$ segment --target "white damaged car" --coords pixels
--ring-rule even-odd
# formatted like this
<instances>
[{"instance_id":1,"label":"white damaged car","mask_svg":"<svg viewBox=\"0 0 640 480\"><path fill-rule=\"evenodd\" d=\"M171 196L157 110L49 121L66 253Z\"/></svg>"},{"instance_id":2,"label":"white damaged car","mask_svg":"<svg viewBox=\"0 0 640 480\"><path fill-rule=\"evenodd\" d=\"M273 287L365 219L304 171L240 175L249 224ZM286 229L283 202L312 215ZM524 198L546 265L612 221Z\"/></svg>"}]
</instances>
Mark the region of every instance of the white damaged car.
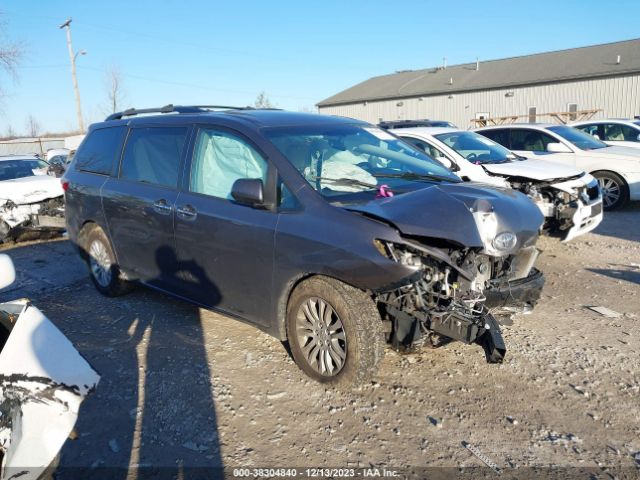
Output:
<instances>
[{"instance_id":1,"label":"white damaged car","mask_svg":"<svg viewBox=\"0 0 640 480\"><path fill-rule=\"evenodd\" d=\"M528 195L540 209L545 217L543 231L553 236L558 236L564 241L568 241L592 230L602 221L603 213L602 198L597 180L592 176L573 167L536 159L529 159L517 155L495 142L474 132L448 128L437 128L417 127L391 130L391 132L424 151L454 172L465 181L479 182L518 190Z\"/></svg>"},{"instance_id":2,"label":"white damaged car","mask_svg":"<svg viewBox=\"0 0 640 480\"><path fill-rule=\"evenodd\" d=\"M48 174L50 167L48 163L35 156L1 156L0 161L0 243L18 234L22 230L34 230L61 231L65 230L64 209L64 193L60 180Z\"/></svg>"},{"instance_id":3,"label":"white damaged car","mask_svg":"<svg viewBox=\"0 0 640 480\"><path fill-rule=\"evenodd\" d=\"M43 313L25 298L0 304L0 455L2 459L0 479L19 478L23 480L35 480L51 470L61 448L73 430L81 403L96 387L100 377L69 341ZM8 255L0 254L0 290L10 285L15 281L15 269Z\"/></svg>"}]
</instances>

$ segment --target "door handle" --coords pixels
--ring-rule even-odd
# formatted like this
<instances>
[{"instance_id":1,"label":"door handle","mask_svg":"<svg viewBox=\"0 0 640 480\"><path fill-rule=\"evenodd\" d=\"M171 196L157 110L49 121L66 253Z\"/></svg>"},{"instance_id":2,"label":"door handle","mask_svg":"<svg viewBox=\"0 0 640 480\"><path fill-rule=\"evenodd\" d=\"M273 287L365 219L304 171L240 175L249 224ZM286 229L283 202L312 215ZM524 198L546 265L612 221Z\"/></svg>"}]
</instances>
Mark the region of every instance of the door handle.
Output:
<instances>
[{"instance_id":1,"label":"door handle","mask_svg":"<svg viewBox=\"0 0 640 480\"><path fill-rule=\"evenodd\" d=\"M193 220L197 217L197 213L196 209L192 206L187 204L187 205L182 206L177 208L176 212L179 217L186 220Z\"/></svg>"},{"instance_id":2,"label":"door handle","mask_svg":"<svg viewBox=\"0 0 640 480\"><path fill-rule=\"evenodd\" d=\"M172 212L173 208L172 206L167 203L165 199L161 199L155 202L154 202L152 206L154 210L155 211L160 214L167 215L168 215Z\"/></svg>"}]
</instances>

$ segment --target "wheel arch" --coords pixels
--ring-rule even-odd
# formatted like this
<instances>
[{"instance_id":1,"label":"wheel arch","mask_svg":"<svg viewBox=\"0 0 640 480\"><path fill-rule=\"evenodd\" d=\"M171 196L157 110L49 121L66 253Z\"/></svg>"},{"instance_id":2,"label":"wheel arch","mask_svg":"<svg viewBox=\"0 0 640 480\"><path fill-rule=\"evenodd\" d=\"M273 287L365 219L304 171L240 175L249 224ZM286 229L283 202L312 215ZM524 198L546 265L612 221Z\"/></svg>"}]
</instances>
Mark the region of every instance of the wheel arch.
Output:
<instances>
[{"instance_id":1,"label":"wheel arch","mask_svg":"<svg viewBox=\"0 0 640 480\"><path fill-rule=\"evenodd\" d=\"M369 292L361 288L347 282L340 278L323 273L313 272L306 272L295 276L287 282L285 287L279 296L276 308L277 322L275 333L279 340L283 341L287 341L286 324L286 319L287 311L290 299L293 293L300 284L312 278L319 277L330 279L340 282L353 288L355 288L369 294Z\"/></svg>"}]
</instances>

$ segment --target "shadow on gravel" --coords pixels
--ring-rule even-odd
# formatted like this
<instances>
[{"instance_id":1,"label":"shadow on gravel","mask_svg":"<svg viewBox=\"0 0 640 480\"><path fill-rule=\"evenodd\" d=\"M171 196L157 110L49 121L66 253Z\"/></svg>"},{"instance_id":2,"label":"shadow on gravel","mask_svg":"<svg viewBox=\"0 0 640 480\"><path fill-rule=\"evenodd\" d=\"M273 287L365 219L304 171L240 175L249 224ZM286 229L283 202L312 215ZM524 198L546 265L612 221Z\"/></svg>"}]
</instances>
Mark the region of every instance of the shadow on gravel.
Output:
<instances>
[{"instance_id":1,"label":"shadow on gravel","mask_svg":"<svg viewBox=\"0 0 640 480\"><path fill-rule=\"evenodd\" d=\"M131 480L191 478L213 479L222 478L222 464L211 378L214 374L209 367L201 316L198 307L142 287L125 296L114 298L101 297L86 281L66 305L58 304L58 309L70 312L55 321L102 376L96 391L82 406L76 426L79 437L75 442L68 441L62 449L60 465L55 474L56 479L123 479ZM172 276L187 276L217 297L217 289L195 265L187 263L163 272L162 282L175 280ZM158 251L156 258L160 263L173 252Z\"/></svg>"},{"instance_id":2,"label":"shadow on gravel","mask_svg":"<svg viewBox=\"0 0 640 480\"><path fill-rule=\"evenodd\" d=\"M640 242L640 228L637 227L640 222L640 202L632 202L627 207L617 210L604 212L604 217L602 223L592 232L598 235L618 238L633 241Z\"/></svg>"},{"instance_id":3,"label":"shadow on gravel","mask_svg":"<svg viewBox=\"0 0 640 480\"><path fill-rule=\"evenodd\" d=\"M633 270L611 269L603 269L587 268L587 270L592 272L612 278L617 280L621 280L640 285L640 270Z\"/></svg>"}]
</instances>

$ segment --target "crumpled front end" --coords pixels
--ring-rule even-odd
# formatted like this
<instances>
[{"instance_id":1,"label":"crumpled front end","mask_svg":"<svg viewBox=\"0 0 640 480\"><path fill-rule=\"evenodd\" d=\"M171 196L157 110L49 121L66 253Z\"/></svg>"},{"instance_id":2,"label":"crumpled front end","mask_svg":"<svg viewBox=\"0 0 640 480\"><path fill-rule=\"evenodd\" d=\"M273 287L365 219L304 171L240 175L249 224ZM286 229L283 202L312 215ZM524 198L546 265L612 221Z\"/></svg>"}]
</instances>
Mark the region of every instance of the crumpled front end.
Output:
<instances>
[{"instance_id":1,"label":"crumpled front end","mask_svg":"<svg viewBox=\"0 0 640 480\"><path fill-rule=\"evenodd\" d=\"M64 196L49 198L39 202L33 203L16 204L13 200L0 199L0 242L16 236L22 231L27 230L33 230L62 231L65 229L64 208Z\"/></svg>"},{"instance_id":2,"label":"crumpled front end","mask_svg":"<svg viewBox=\"0 0 640 480\"><path fill-rule=\"evenodd\" d=\"M542 231L552 236L560 237L563 242L569 241L594 229L599 225L603 218L603 210L602 197L597 180L590 175L586 174L574 179L551 181L536 181L529 179L511 179L512 187L528 195L538 207L546 218Z\"/></svg>"},{"instance_id":3,"label":"crumpled front end","mask_svg":"<svg viewBox=\"0 0 640 480\"><path fill-rule=\"evenodd\" d=\"M518 281L528 284L531 295L530 301L533 305L539 297L543 282L538 282L542 275L532 267L539 251L533 246L524 248L515 254L502 257L491 256L478 249L448 249L431 247L415 242L397 244L377 240L376 245L380 252L401 264L420 268L421 274L406 285L378 294L377 300L385 317L390 323L389 341L397 348L409 346L424 339L430 339L435 345L442 336L469 344L476 343L483 346L488 363L500 363L504 357L506 350L495 314L504 312L492 300L500 281L514 282ZM513 311L525 309L522 301L507 298L501 307L508 306Z\"/></svg>"},{"instance_id":4,"label":"crumpled front end","mask_svg":"<svg viewBox=\"0 0 640 480\"><path fill-rule=\"evenodd\" d=\"M0 451L2 455L2 470L0 479L17 478L30 480L39 478L51 464L74 428L80 406L85 397L94 390L99 380L99 376L73 346L69 340L36 308L25 299L0 304L0 334L3 345L0 354Z\"/></svg>"}]
</instances>

